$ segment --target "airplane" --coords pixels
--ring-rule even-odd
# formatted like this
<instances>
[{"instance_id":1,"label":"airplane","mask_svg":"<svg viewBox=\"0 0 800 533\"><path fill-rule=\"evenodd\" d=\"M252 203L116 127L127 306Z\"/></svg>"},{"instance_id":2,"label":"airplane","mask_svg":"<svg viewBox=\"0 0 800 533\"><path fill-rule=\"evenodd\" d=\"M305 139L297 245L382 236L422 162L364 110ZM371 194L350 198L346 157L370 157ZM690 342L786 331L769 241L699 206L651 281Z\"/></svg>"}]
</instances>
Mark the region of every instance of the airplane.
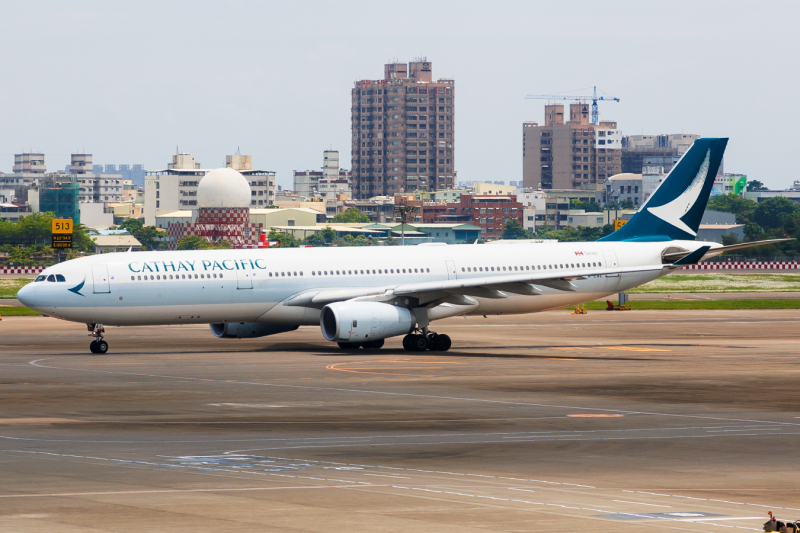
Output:
<instances>
[{"instance_id":1,"label":"airplane","mask_svg":"<svg viewBox=\"0 0 800 533\"><path fill-rule=\"evenodd\" d=\"M101 254L75 259L49 267L16 294L21 303L46 315L88 325L91 353L106 354L105 326L209 324L213 335L220 338L256 338L295 330L302 325L319 325L324 338L347 350L381 348L387 338L403 335L403 347L410 351L447 351L453 343L448 335L432 332L430 323L447 317L531 313L575 305L625 291L729 250L788 240L782 239L724 246L695 239L728 139L704 138L696 140L650 197L623 227L595 242L459 244L428 243L409 247L379 247L297 248L135 252Z\"/></svg>"}]
</instances>

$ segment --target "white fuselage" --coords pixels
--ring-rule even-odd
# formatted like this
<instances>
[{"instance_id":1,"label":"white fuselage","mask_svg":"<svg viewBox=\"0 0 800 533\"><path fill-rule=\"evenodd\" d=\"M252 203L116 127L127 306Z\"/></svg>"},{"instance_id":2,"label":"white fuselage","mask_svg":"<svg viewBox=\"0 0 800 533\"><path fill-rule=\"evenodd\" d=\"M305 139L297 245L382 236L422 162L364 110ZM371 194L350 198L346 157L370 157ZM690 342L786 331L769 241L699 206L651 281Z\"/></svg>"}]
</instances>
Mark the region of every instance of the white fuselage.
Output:
<instances>
[{"instance_id":1,"label":"white fuselage","mask_svg":"<svg viewBox=\"0 0 800 533\"><path fill-rule=\"evenodd\" d=\"M47 268L42 275L61 274L65 282L38 281L25 288L23 303L46 314L76 322L116 325L159 325L196 323L251 322L293 325L319 325L319 308L283 305L288 300L309 290L391 288L404 284L478 277L503 276L545 268L556 277L559 271L589 268L605 269L662 265L662 251L675 245L692 251L704 245L719 245L694 241L666 242L628 242L520 243L476 245L423 245L403 247L368 247L138 252L103 254L73 260ZM431 316L431 321L445 316L531 313L589 301L646 283L669 272L665 270L589 276L571 281L578 289L567 292L541 286L542 294L489 298L475 297L476 304Z\"/></svg>"}]
</instances>

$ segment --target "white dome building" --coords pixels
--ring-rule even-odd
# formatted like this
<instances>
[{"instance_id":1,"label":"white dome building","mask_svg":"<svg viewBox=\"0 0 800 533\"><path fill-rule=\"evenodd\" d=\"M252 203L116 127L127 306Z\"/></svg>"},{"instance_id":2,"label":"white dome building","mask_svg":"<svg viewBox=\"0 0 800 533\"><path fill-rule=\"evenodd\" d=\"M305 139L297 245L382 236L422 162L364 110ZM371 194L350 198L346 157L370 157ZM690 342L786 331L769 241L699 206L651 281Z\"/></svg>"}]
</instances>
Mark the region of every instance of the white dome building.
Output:
<instances>
[{"instance_id":1,"label":"white dome building","mask_svg":"<svg viewBox=\"0 0 800 533\"><path fill-rule=\"evenodd\" d=\"M242 174L231 168L218 168L207 173L200 181L197 188L197 204L199 208L249 209L251 202L251 189L249 183Z\"/></svg>"},{"instance_id":2,"label":"white dome building","mask_svg":"<svg viewBox=\"0 0 800 533\"><path fill-rule=\"evenodd\" d=\"M171 249L176 249L179 239L192 235L200 236L215 246L225 240L234 248L257 247L262 229L262 223L255 224L250 221L251 189L249 182L241 173L231 168L220 168L209 171L197 184L197 210L193 212L191 222L170 223L168 229Z\"/></svg>"}]
</instances>

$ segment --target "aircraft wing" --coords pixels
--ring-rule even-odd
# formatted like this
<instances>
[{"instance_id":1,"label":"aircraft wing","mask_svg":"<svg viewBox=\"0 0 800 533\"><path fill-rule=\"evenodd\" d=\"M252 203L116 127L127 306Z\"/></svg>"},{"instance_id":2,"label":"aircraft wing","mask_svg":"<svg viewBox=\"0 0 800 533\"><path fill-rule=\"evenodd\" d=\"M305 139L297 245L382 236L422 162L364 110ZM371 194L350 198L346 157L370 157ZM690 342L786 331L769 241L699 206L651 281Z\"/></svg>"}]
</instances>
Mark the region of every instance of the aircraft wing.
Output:
<instances>
[{"instance_id":1,"label":"aircraft wing","mask_svg":"<svg viewBox=\"0 0 800 533\"><path fill-rule=\"evenodd\" d=\"M657 272L672 265L655 265L626 268L578 268L561 270L557 273L548 271L510 273L503 275L403 284L390 286L344 289L326 289L305 291L285 301L283 305L321 308L330 303L349 300L396 301L413 298L418 306L424 306L447 300L456 303L464 296L474 296L486 298L507 298L509 293L535 296L543 293L542 287L569 292L576 291L578 287L570 281L587 278L638 272Z\"/></svg>"}]
</instances>

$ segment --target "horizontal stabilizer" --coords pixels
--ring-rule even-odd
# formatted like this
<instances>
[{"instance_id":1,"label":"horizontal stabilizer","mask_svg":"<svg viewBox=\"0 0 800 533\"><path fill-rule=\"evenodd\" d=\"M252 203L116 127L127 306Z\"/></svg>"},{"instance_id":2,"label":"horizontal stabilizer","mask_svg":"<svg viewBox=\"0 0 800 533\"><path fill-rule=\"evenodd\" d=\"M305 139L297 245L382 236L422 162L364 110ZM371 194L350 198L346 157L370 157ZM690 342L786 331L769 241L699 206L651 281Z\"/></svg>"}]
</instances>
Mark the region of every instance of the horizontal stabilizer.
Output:
<instances>
[{"instance_id":1,"label":"horizontal stabilizer","mask_svg":"<svg viewBox=\"0 0 800 533\"><path fill-rule=\"evenodd\" d=\"M674 262L672 266L681 266L697 264L705 255L711 247L709 246L703 246Z\"/></svg>"},{"instance_id":2,"label":"horizontal stabilizer","mask_svg":"<svg viewBox=\"0 0 800 533\"><path fill-rule=\"evenodd\" d=\"M765 245L773 244L795 240L797 240L792 238L786 238L782 239L776 239L743 243L720 247L714 248L707 252L704 258L714 257L724 252L748 248Z\"/></svg>"}]
</instances>

